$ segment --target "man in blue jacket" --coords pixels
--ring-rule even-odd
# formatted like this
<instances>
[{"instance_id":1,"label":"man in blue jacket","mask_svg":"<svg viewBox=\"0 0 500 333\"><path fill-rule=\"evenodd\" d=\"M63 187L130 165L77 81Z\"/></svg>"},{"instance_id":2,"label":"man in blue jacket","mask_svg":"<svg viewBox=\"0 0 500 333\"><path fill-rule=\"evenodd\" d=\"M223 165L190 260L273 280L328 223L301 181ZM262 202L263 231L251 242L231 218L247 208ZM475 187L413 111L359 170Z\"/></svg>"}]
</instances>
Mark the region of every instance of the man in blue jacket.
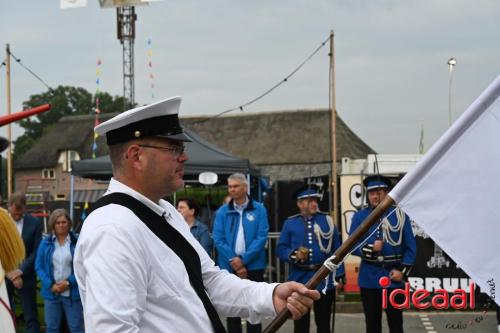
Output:
<instances>
[{"instance_id":1,"label":"man in blue jacket","mask_svg":"<svg viewBox=\"0 0 500 333\"><path fill-rule=\"evenodd\" d=\"M321 196L316 185L306 185L294 193L300 213L287 218L280 233L277 249L278 255L281 261L290 263L290 272L288 280L306 284L327 259L332 256L335 251L340 245L340 234L332 218L326 213L319 211L318 206L318 200ZM314 302L315 321L318 333L330 333L332 308L336 296L335 292L334 279L341 283L345 277L344 268L342 264L336 272L335 276L329 275L327 281L323 280L319 285L317 289L323 292L320 299ZM308 333L310 326L310 312L294 322L294 333Z\"/></svg>"},{"instance_id":2,"label":"man in blue jacket","mask_svg":"<svg viewBox=\"0 0 500 333\"><path fill-rule=\"evenodd\" d=\"M40 331L38 319L36 299L36 275L34 266L37 250L41 239L42 231L42 225L39 220L29 214L26 214L26 199L24 193L16 192L10 196L8 203L8 209L24 242L26 254L26 258L17 269L7 273L7 286L11 305L13 305L13 296L14 290L18 291L20 301L26 326L25 333L39 333Z\"/></svg>"},{"instance_id":3,"label":"man in blue jacket","mask_svg":"<svg viewBox=\"0 0 500 333\"><path fill-rule=\"evenodd\" d=\"M254 281L264 281L264 270L266 266L265 245L267 239L269 227L266 207L247 196L248 186L247 178L242 173L236 173L228 177L228 193L231 198L230 202L220 207L216 214L213 230L213 237L217 253L217 263L221 269L225 269L237 275L241 278L247 278ZM241 318L228 318L228 333L242 332ZM261 332L261 324L253 325L247 323L247 332Z\"/></svg>"},{"instance_id":4,"label":"man in blue jacket","mask_svg":"<svg viewBox=\"0 0 500 333\"><path fill-rule=\"evenodd\" d=\"M361 257L361 261L358 279L365 316L366 328L366 333L380 333L382 316L382 288L379 282L382 277L390 277L391 284L387 287L389 295L393 290L404 287L403 281L407 277L416 258L416 243L411 226L411 222L408 216L394 205L383 213L379 223L373 225L365 235L361 238L362 246L352 253ZM366 177L363 182L367 192L368 207L356 212L353 217L349 233L352 234L361 224L364 220L385 198L391 185L388 178L378 175ZM390 333L403 333L403 317L402 310L393 308L389 302L386 313Z\"/></svg>"}]
</instances>

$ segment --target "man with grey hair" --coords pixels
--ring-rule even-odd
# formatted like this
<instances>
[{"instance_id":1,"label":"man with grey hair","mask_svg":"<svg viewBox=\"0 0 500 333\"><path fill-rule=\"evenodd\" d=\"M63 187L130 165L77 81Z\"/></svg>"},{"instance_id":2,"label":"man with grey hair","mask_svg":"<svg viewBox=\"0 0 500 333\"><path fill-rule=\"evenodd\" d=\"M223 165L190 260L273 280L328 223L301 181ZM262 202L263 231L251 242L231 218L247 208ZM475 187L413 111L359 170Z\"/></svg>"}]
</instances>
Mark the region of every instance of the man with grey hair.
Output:
<instances>
[{"instance_id":1,"label":"man with grey hair","mask_svg":"<svg viewBox=\"0 0 500 333\"><path fill-rule=\"evenodd\" d=\"M228 193L231 198L230 202L224 205L217 211L213 228L213 237L217 252L217 262L220 267L229 271L243 279L247 279L255 281L264 281L264 270L266 266L265 245L267 239L269 228L267 212L264 206L251 198L247 193L249 186L246 176L240 173L235 173L228 177ZM229 317L227 324L229 333L242 332L240 317ZM261 324L253 325L247 322L247 332L261 332Z\"/></svg>"},{"instance_id":2,"label":"man with grey hair","mask_svg":"<svg viewBox=\"0 0 500 333\"><path fill-rule=\"evenodd\" d=\"M268 284L243 280L217 267L200 244L192 235L183 218L172 205L163 199L183 186L184 164L188 158L183 145L190 140L183 132L178 120L179 97L175 97L127 111L97 126L96 133L106 136L113 168L113 178L105 195L95 203L94 209L85 220L74 256L74 268L84 309L85 330L89 332L124 333L168 332L226 332L218 315L247 317L254 322L264 317L270 317L287 308L295 319L305 314L319 294L298 283Z\"/></svg>"}]
</instances>

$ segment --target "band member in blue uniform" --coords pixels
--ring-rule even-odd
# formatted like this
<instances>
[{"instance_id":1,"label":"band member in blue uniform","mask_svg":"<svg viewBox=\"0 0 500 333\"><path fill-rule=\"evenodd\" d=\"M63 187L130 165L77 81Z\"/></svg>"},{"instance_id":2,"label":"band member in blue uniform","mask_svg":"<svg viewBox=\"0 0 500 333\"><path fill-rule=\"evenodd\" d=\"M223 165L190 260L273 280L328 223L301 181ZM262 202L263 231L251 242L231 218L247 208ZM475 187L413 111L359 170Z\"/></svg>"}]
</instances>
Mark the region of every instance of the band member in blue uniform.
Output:
<instances>
[{"instance_id":1,"label":"band member in blue uniform","mask_svg":"<svg viewBox=\"0 0 500 333\"><path fill-rule=\"evenodd\" d=\"M392 280L388 289L388 295L392 290L404 287L404 281L416 259L416 243L409 217L395 205L384 212L379 223L374 224L361 239L362 245L353 254L361 257L358 281L361 291L361 297L364 310L367 333L381 333L382 307L382 288L379 283L380 277L388 277ZM363 182L367 192L368 206L354 214L349 233L353 233L380 202L386 197L391 184L389 179L379 175L367 177ZM391 333L398 333L403 332L403 317L402 310L393 308L389 302L386 312L389 329Z\"/></svg>"},{"instance_id":2,"label":"band member in blue uniform","mask_svg":"<svg viewBox=\"0 0 500 333\"><path fill-rule=\"evenodd\" d=\"M281 231L277 249L278 255L281 260L290 263L290 272L288 280L306 283L322 265L325 260L331 256L340 245L340 237L338 229L329 215L318 210L318 200L321 196L316 186L307 185L294 193L300 213L290 217L286 220ZM322 333L330 332L330 322L332 310L332 305L335 300L335 288L332 273L320 284L317 289L323 292L320 299L314 302L315 321L317 328L317 332ZM294 333L300 333L309 332L310 322L310 312L294 322ZM341 264L336 273L336 281L343 281L344 275L344 268Z\"/></svg>"}]
</instances>

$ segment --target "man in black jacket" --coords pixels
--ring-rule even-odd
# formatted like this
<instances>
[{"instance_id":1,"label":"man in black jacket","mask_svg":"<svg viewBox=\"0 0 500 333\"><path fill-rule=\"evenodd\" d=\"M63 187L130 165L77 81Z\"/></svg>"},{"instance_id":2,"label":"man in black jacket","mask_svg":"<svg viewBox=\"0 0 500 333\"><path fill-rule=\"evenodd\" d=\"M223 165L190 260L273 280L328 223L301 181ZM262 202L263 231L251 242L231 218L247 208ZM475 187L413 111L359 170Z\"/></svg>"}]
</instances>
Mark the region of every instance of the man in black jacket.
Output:
<instances>
[{"instance_id":1,"label":"man in black jacket","mask_svg":"<svg viewBox=\"0 0 500 333\"><path fill-rule=\"evenodd\" d=\"M10 196L8 203L8 210L15 223L24 243L26 254L26 258L17 269L6 273L7 285L11 305L13 308L13 294L16 289L18 292L26 326L25 333L40 333L38 318L36 299L36 274L34 268L34 264L36 256L36 252L41 239L42 231L42 225L38 219L26 213L26 199L24 193L16 192Z\"/></svg>"}]
</instances>

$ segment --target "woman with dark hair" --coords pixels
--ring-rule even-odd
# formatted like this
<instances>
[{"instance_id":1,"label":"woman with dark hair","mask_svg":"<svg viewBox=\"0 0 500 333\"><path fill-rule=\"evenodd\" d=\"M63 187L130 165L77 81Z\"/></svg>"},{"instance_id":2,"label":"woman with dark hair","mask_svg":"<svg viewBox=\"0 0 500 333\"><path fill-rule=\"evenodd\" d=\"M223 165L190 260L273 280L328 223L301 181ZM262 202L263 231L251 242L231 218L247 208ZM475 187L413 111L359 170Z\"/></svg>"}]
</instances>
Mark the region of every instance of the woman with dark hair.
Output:
<instances>
[{"instance_id":1,"label":"woman with dark hair","mask_svg":"<svg viewBox=\"0 0 500 333\"><path fill-rule=\"evenodd\" d=\"M211 255L213 243L213 241L210 235L208 227L203 223L196 218L198 215L198 207L195 202L195 201L189 198L182 198L178 200L177 205L177 209L179 213L183 216L185 221L189 225L191 233L198 241L203 247L209 255Z\"/></svg>"},{"instance_id":2,"label":"woman with dark hair","mask_svg":"<svg viewBox=\"0 0 500 333\"><path fill-rule=\"evenodd\" d=\"M62 209L55 209L49 217L49 228L52 232L42 240L38 249L35 267L37 273L41 281L41 294L44 300L46 329L46 333L56 333L60 332L61 320L64 313L71 333L84 333L83 315L83 311L79 293L73 269L73 259L77 238L76 234L71 231L71 220L66 210Z\"/></svg>"}]
</instances>

